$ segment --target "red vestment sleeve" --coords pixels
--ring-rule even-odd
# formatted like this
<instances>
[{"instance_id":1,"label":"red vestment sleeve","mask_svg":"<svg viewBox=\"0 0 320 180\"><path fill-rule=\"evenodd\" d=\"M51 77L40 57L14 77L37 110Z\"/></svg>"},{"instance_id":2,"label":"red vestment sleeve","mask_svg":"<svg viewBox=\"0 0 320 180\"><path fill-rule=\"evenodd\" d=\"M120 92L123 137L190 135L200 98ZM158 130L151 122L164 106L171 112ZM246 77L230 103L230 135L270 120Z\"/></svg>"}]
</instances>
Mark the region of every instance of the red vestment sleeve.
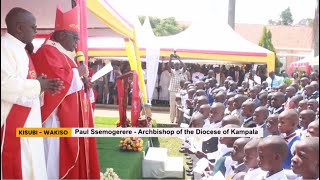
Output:
<instances>
[{"instance_id":1,"label":"red vestment sleeve","mask_svg":"<svg viewBox=\"0 0 320 180\"><path fill-rule=\"evenodd\" d=\"M73 74L72 68L76 67L74 63L70 59L55 48L49 45L44 45L39 49L35 55L33 55L33 59L34 65L38 74L41 75L42 73L46 75L48 79L55 78L60 78L63 82L64 89L58 94L52 95L48 92L45 92L44 101L44 105L42 108L42 118L43 122L51 115L55 108L59 106L59 105L64 99L71 85L74 73Z\"/></svg>"}]
</instances>

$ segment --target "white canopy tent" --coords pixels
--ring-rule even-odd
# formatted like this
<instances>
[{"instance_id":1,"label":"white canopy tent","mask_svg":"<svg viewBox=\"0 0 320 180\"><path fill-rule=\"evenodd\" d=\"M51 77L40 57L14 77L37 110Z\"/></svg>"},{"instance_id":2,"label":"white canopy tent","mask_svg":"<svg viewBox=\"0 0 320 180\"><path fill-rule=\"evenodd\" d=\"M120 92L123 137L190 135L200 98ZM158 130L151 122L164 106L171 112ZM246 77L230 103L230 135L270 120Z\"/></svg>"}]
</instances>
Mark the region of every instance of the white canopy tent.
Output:
<instances>
[{"instance_id":1,"label":"white canopy tent","mask_svg":"<svg viewBox=\"0 0 320 180\"><path fill-rule=\"evenodd\" d=\"M268 71L274 70L275 64L275 58L274 53L268 50L248 41L232 30L227 24L221 23L212 23L208 20L194 21L189 28L179 34L165 37L155 37L155 42L160 48L160 56L167 57L175 50L176 50L179 56L184 59L195 60L201 60L205 63L211 64L212 61L230 63L234 64L241 63L268 64ZM117 39L101 38L90 41L89 37L89 55L94 56L105 56L122 57L125 53L123 47L122 49L124 43L122 39ZM146 56L146 50L144 44L140 44L140 51L142 56ZM92 47L90 44L92 41Z\"/></svg>"},{"instance_id":2,"label":"white canopy tent","mask_svg":"<svg viewBox=\"0 0 320 180\"><path fill-rule=\"evenodd\" d=\"M319 56L317 56L312 59L311 60L309 63L310 65L315 66L319 66Z\"/></svg>"},{"instance_id":3,"label":"white canopy tent","mask_svg":"<svg viewBox=\"0 0 320 180\"><path fill-rule=\"evenodd\" d=\"M314 56L314 52L312 51L309 55L302 59L298 61L296 61L290 64L289 73L291 74L294 70L295 69L301 69L301 68L305 69L307 73L310 73L312 64L311 61L313 61L315 59Z\"/></svg>"}]
</instances>

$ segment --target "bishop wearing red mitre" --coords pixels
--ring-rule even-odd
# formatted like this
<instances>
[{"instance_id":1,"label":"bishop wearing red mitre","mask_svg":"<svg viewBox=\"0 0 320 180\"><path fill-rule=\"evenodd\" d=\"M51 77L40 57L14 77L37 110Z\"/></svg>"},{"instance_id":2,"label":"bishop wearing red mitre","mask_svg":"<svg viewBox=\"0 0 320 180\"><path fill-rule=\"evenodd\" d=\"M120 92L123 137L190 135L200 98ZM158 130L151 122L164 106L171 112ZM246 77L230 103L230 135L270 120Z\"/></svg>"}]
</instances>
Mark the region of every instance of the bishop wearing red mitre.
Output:
<instances>
[{"instance_id":1,"label":"bishop wearing red mitre","mask_svg":"<svg viewBox=\"0 0 320 180\"><path fill-rule=\"evenodd\" d=\"M75 62L75 52L79 38L79 7L77 6L69 11L63 13L58 6L56 13L55 30L52 34L39 49L34 55L33 61L37 73L47 75L47 78L56 77L60 78L63 82L64 89L58 93L53 95L49 93L44 93L44 104L41 109L43 127L58 128L72 128L93 127L93 116L89 97L84 90L85 87L81 78L88 76L88 68L84 65L80 65ZM95 138L82 138L75 137L71 138L45 138L44 142L45 148L47 171L49 179L100 179L100 173Z\"/></svg>"}]
</instances>

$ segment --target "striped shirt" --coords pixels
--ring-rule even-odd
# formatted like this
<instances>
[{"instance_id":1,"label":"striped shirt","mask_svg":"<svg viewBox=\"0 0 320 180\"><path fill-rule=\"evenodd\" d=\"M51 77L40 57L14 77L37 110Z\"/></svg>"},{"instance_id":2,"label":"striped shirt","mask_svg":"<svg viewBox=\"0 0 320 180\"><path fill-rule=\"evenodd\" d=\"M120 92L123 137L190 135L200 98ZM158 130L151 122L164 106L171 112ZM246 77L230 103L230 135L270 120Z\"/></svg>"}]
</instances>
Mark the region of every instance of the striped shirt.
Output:
<instances>
[{"instance_id":1,"label":"striped shirt","mask_svg":"<svg viewBox=\"0 0 320 180\"><path fill-rule=\"evenodd\" d=\"M170 76L171 74L170 84L168 90L171 92L179 92L180 88L180 82L181 80L185 80L184 74L182 69L178 70L172 69L171 70Z\"/></svg>"}]
</instances>

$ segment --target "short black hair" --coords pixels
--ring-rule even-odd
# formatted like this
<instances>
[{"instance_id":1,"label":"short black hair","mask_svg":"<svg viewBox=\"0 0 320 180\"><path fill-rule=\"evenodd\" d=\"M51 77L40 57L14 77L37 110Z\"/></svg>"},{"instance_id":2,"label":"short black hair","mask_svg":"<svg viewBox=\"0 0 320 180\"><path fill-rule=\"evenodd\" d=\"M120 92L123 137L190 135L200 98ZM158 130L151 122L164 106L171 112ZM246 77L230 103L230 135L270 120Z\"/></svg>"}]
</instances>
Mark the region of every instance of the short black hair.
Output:
<instances>
[{"instance_id":1,"label":"short black hair","mask_svg":"<svg viewBox=\"0 0 320 180\"><path fill-rule=\"evenodd\" d=\"M8 29L9 27L9 23L12 23L14 20L14 18L20 19L24 18L26 14L31 14L32 16L32 13L22 8L18 7L15 7L11 9L6 16L5 21Z\"/></svg>"}]
</instances>

